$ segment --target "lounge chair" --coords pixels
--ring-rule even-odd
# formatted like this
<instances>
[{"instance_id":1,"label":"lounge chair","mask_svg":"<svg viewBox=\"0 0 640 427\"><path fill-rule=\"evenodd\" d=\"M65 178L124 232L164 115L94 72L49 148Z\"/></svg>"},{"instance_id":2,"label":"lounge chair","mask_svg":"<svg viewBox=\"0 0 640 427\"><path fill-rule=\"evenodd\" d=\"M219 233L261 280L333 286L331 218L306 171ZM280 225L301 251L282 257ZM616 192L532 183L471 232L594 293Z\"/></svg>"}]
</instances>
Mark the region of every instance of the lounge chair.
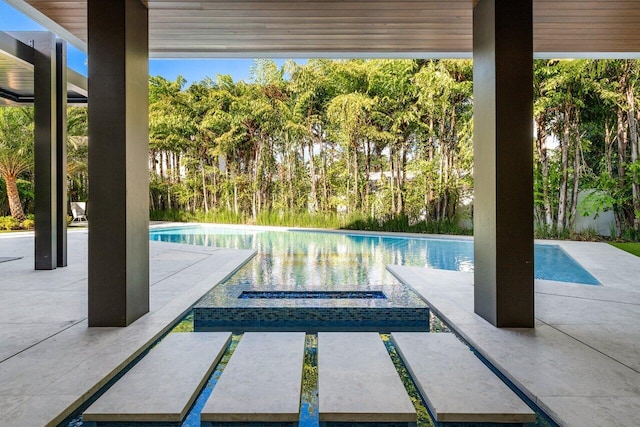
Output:
<instances>
[{"instance_id":1,"label":"lounge chair","mask_svg":"<svg viewBox=\"0 0 640 427\"><path fill-rule=\"evenodd\" d=\"M86 214L86 202L70 202L70 207L72 215L72 222L87 222L88 220Z\"/></svg>"}]
</instances>

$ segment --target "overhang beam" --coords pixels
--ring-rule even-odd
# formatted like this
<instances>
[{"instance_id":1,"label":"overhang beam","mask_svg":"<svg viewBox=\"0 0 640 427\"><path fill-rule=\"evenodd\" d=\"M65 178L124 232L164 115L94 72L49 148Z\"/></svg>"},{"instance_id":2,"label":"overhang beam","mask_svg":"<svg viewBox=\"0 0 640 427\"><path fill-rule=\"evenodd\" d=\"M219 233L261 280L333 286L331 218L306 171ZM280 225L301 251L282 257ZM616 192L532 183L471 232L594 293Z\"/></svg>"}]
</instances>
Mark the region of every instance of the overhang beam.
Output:
<instances>
[{"instance_id":1,"label":"overhang beam","mask_svg":"<svg viewBox=\"0 0 640 427\"><path fill-rule=\"evenodd\" d=\"M0 105L20 106L34 105L34 54L33 41L46 32L14 32L6 33L0 31L0 99ZM83 105L87 104L88 88L87 78L75 71L67 68L68 83L67 88L67 103L74 105Z\"/></svg>"}]
</instances>

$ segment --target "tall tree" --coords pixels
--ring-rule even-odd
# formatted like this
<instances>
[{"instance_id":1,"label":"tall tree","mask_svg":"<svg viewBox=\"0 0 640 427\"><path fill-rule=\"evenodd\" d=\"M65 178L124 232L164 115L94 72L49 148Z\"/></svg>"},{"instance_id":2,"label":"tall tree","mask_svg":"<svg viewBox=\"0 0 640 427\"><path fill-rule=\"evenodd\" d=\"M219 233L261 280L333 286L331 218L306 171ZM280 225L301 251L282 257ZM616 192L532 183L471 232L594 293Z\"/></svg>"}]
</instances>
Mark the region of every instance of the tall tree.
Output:
<instances>
[{"instance_id":1,"label":"tall tree","mask_svg":"<svg viewBox=\"0 0 640 427\"><path fill-rule=\"evenodd\" d=\"M20 221L24 220L25 216L20 198L17 183L18 178L32 167L33 159L33 108L0 108L0 177L4 178L11 216Z\"/></svg>"}]
</instances>

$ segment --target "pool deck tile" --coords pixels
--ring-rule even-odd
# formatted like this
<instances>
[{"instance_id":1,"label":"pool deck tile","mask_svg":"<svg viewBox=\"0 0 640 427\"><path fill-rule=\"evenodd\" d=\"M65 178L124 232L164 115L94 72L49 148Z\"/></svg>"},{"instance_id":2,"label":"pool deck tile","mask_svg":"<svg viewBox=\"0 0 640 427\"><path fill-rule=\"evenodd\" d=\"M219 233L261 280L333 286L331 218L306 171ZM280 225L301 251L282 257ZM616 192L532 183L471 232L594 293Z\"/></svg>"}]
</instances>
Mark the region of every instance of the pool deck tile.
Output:
<instances>
[{"instance_id":1,"label":"pool deck tile","mask_svg":"<svg viewBox=\"0 0 640 427\"><path fill-rule=\"evenodd\" d=\"M249 332L244 334L205 405L201 414L201 421L206 422L223 422L264 422L297 423L299 419L305 340L305 332Z\"/></svg>"},{"instance_id":2,"label":"pool deck tile","mask_svg":"<svg viewBox=\"0 0 640 427\"><path fill-rule=\"evenodd\" d=\"M127 328L88 328L87 319L87 229L68 232L68 267L47 271L34 271L34 233L14 233L0 236L0 255L24 258L0 264L0 392L0 425L4 427L56 425L62 421L172 326L207 291L230 275L253 256L254 252L247 250L233 250L150 241L151 311Z\"/></svg>"},{"instance_id":3,"label":"pool deck tile","mask_svg":"<svg viewBox=\"0 0 640 427\"><path fill-rule=\"evenodd\" d=\"M535 280L536 329L495 328L473 312L473 274L413 267L388 266L389 270L402 281L416 290L448 325L557 422L564 426L640 425L640 333L637 326L640 319L640 260L604 243L562 242L561 246L600 280L603 286L594 286Z\"/></svg>"},{"instance_id":4,"label":"pool deck tile","mask_svg":"<svg viewBox=\"0 0 640 427\"><path fill-rule=\"evenodd\" d=\"M322 332L318 333L318 380L319 412L320 422L333 423L366 422L415 423L417 418L415 409L399 377L391 359L379 334L372 332L357 333Z\"/></svg>"},{"instance_id":5,"label":"pool deck tile","mask_svg":"<svg viewBox=\"0 0 640 427\"><path fill-rule=\"evenodd\" d=\"M453 334L443 333L392 333L392 339L420 392L438 422L477 423L528 423L535 422L535 413L505 384Z\"/></svg>"},{"instance_id":6,"label":"pool deck tile","mask_svg":"<svg viewBox=\"0 0 640 427\"><path fill-rule=\"evenodd\" d=\"M231 333L217 332L219 333L174 333L167 336L140 361L83 413L83 421L120 422L180 422L185 418L188 410L224 352L231 338Z\"/></svg>"}]
</instances>

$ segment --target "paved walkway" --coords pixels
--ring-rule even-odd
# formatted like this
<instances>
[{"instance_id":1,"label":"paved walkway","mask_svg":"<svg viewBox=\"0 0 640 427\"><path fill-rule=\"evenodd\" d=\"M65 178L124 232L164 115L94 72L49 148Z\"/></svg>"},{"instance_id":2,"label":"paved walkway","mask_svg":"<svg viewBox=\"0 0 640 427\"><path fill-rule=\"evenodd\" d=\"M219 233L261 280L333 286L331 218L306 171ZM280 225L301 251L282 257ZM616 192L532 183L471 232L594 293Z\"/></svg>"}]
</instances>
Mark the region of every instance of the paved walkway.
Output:
<instances>
[{"instance_id":1,"label":"paved walkway","mask_svg":"<svg viewBox=\"0 0 640 427\"><path fill-rule=\"evenodd\" d=\"M496 329L473 312L473 273L468 273L410 267L389 266L392 273L421 294L436 313L470 344L560 424L570 426L640 426L640 259L603 243L558 242L570 255L590 271L604 286L593 286L538 280L535 285L536 329Z\"/></svg>"},{"instance_id":2,"label":"paved walkway","mask_svg":"<svg viewBox=\"0 0 640 427\"><path fill-rule=\"evenodd\" d=\"M4 427L55 425L60 422L161 335L213 286L226 278L253 255L252 251L223 249L156 242L150 242L150 264L151 278L150 312L127 328L87 328L87 230L68 231L68 266L51 271L34 271L33 233L18 233L0 236L0 257L23 257L17 260L0 263L0 425Z\"/></svg>"}]
</instances>

